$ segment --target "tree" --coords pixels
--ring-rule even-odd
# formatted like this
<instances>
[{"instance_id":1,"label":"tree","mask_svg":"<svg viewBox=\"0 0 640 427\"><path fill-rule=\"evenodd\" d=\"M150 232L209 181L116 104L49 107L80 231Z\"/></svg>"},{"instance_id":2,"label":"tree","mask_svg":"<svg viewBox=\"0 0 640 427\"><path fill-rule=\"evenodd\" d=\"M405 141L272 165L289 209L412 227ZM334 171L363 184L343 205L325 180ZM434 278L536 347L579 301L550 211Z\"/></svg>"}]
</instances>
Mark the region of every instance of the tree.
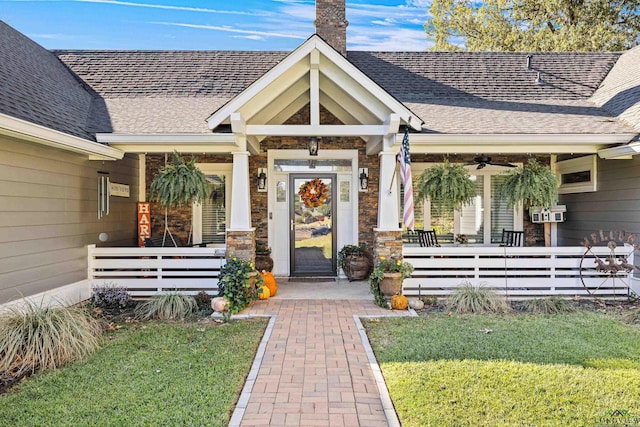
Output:
<instances>
[{"instance_id":1,"label":"tree","mask_svg":"<svg viewBox=\"0 0 640 427\"><path fill-rule=\"evenodd\" d=\"M427 35L435 39L434 51L596 51L619 51L628 49L638 44L640 31L640 0L488 0L480 3L470 0L433 0L430 11L432 16L425 24Z\"/></svg>"}]
</instances>

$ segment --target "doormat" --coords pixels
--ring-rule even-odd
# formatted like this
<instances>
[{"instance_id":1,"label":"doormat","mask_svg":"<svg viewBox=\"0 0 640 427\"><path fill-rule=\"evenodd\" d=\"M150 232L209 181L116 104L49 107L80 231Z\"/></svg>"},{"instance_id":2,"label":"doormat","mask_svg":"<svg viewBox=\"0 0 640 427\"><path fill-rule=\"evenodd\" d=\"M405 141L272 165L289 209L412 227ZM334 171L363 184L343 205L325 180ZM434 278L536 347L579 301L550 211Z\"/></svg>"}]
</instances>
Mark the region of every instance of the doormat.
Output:
<instances>
[{"instance_id":1,"label":"doormat","mask_svg":"<svg viewBox=\"0 0 640 427\"><path fill-rule=\"evenodd\" d=\"M335 282L336 278L334 277L289 277L288 282L308 283L329 282Z\"/></svg>"}]
</instances>

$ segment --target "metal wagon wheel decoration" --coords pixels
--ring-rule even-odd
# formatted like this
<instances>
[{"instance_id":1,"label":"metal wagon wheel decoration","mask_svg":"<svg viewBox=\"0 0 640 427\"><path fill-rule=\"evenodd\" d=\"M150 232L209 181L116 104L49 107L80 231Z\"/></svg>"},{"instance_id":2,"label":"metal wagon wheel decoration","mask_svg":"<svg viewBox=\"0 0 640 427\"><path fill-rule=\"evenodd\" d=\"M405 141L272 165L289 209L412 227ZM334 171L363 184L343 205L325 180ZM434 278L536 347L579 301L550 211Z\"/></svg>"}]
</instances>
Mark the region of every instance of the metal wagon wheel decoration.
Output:
<instances>
[{"instance_id":1,"label":"metal wagon wheel decoration","mask_svg":"<svg viewBox=\"0 0 640 427\"><path fill-rule=\"evenodd\" d=\"M627 289L627 296L630 291L630 277L637 268L633 265L631 259L633 254L640 249L640 244L635 233L611 231L605 234L602 230L597 233L591 233L591 239L585 237L581 243L586 249L580 261L580 280L587 293L594 298L598 298L599 290L612 290L615 298L616 289L622 288ZM608 248L607 254L598 253L593 249L599 244Z\"/></svg>"}]
</instances>

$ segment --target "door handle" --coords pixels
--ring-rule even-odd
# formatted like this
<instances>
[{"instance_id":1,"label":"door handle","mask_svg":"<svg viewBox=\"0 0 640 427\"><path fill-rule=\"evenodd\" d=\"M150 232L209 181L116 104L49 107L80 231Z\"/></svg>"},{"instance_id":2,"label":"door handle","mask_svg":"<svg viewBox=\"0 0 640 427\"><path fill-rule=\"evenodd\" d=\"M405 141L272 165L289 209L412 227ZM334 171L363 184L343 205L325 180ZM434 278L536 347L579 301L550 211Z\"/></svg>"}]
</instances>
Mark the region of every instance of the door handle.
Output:
<instances>
[{"instance_id":1,"label":"door handle","mask_svg":"<svg viewBox=\"0 0 640 427\"><path fill-rule=\"evenodd\" d=\"M294 229L294 221L292 218L290 221L290 231L293 231Z\"/></svg>"}]
</instances>

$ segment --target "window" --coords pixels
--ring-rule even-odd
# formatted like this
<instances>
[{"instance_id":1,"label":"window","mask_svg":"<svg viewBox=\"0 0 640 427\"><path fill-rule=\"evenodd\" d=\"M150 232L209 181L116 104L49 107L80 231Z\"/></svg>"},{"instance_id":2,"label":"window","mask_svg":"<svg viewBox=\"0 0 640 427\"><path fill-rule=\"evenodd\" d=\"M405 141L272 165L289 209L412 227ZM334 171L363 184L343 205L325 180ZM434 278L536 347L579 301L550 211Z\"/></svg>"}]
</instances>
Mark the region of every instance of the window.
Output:
<instances>
[{"instance_id":1,"label":"window","mask_svg":"<svg viewBox=\"0 0 640 427\"><path fill-rule=\"evenodd\" d=\"M476 196L472 203L456 211L446 208L440 203L435 202L415 200L416 209L414 213L416 220L416 228L435 229L440 243L454 243L454 235L465 234L468 238L470 244L496 244L500 242L503 229L522 229L523 222L522 213L522 207L518 210L508 207L506 202L495 197L499 184L505 178L500 175L504 172L504 168L489 165L480 171L473 166L469 166L469 170L476 187ZM416 179L430 164L417 164L413 163L412 168Z\"/></svg>"},{"instance_id":2,"label":"window","mask_svg":"<svg viewBox=\"0 0 640 427\"><path fill-rule=\"evenodd\" d=\"M197 164L198 168L204 172L208 182L208 198L201 204L193 204L193 240L195 244L203 243L213 246L224 246L226 242L226 236L227 220L230 207L231 179L232 164Z\"/></svg>"},{"instance_id":3,"label":"window","mask_svg":"<svg viewBox=\"0 0 640 427\"><path fill-rule=\"evenodd\" d=\"M587 156L556 162L556 175L560 183L558 193L562 194L586 192L593 192L597 190L597 160L596 155Z\"/></svg>"}]
</instances>

